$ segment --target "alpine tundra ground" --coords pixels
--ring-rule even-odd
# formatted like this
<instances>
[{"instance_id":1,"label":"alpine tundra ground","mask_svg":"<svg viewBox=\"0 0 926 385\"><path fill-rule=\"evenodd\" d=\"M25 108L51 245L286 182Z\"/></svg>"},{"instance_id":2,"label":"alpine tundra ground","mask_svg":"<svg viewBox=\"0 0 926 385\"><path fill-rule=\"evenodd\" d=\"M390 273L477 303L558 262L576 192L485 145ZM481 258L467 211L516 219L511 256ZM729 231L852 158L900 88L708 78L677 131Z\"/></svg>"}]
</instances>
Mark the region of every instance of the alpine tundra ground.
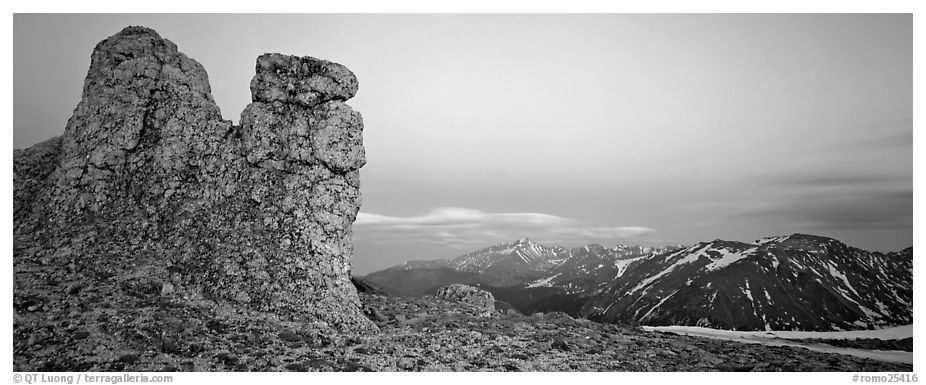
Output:
<instances>
[{"instance_id":1,"label":"alpine tundra ground","mask_svg":"<svg viewBox=\"0 0 926 385\"><path fill-rule=\"evenodd\" d=\"M325 324L289 322L265 313L238 310L207 301L191 302L162 296L159 290L121 290L102 284L85 288L76 296L88 306L60 307L46 306L32 297L19 297L14 306L17 312L14 327L14 370L19 371L853 371L912 371L912 365L888 363L791 347L773 347L649 332L636 327L602 324L557 313L525 316L511 310L484 318L476 306L429 297L406 298L366 293L360 295L370 317L380 327L377 333L348 335L333 333ZM46 297L46 304L55 299Z\"/></svg>"}]
</instances>

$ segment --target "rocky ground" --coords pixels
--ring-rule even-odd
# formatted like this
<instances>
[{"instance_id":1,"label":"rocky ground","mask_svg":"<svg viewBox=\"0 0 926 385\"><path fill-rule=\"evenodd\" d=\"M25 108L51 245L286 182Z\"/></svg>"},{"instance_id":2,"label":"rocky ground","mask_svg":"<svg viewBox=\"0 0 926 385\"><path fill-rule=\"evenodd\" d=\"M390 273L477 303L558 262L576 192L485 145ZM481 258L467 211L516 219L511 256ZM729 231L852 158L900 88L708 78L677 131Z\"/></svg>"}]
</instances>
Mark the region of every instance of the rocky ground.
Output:
<instances>
[{"instance_id":1,"label":"rocky ground","mask_svg":"<svg viewBox=\"0 0 926 385\"><path fill-rule=\"evenodd\" d=\"M912 371L911 365L892 364L788 347L774 347L647 332L632 327L600 324L558 313L524 316L512 311L485 317L483 307L427 297L406 299L378 294L360 293L368 316L379 326L379 333L339 335L324 324L285 321L265 313L242 310L206 300L194 301L173 297L164 285L138 277L104 277L90 281L67 281L68 267L55 268L26 260L16 265L14 340L14 370L23 371L741 371Z\"/></svg>"},{"instance_id":2,"label":"rocky ground","mask_svg":"<svg viewBox=\"0 0 926 385\"><path fill-rule=\"evenodd\" d=\"M884 340L872 338L860 338L855 340L845 339L801 339L793 341L803 343L820 343L840 347L860 349L887 350L892 350L913 352L913 338L908 338L897 340Z\"/></svg>"}]
</instances>

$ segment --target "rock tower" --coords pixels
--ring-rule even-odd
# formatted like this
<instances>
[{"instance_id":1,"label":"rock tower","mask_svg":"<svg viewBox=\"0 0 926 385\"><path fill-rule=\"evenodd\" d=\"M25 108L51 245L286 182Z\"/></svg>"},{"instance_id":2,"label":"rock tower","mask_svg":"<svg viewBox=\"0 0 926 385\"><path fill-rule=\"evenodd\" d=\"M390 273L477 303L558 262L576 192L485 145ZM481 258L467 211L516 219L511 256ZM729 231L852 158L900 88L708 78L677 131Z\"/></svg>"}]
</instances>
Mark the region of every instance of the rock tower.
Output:
<instances>
[{"instance_id":1,"label":"rock tower","mask_svg":"<svg viewBox=\"0 0 926 385\"><path fill-rule=\"evenodd\" d=\"M310 57L264 54L257 59L256 74L251 82L252 103L242 112L239 126L223 119L211 95L207 74L199 63L179 52L175 44L148 28L128 27L95 47L81 99L62 136L14 154L14 265L34 261L74 268L64 273L114 283L115 287L149 287L175 299L212 300L293 319L324 322L340 330L369 330L376 327L363 316L357 294L350 281L351 228L360 204L358 169L365 164L361 115L343 102L356 94L359 85L353 73L342 65Z\"/></svg>"}]
</instances>

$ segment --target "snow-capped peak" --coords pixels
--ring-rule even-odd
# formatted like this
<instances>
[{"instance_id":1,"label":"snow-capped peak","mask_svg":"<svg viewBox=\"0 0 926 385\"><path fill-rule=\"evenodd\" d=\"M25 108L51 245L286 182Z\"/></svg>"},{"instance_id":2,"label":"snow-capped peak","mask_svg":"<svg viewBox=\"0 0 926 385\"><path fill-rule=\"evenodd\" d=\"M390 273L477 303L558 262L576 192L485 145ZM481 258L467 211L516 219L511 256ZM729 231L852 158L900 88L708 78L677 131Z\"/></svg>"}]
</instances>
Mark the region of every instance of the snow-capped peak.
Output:
<instances>
[{"instance_id":1,"label":"snow-capped peak","mask_svg":"<svg viewBox=\"0 0 926 385\"><path fill-rule=\"evenodd\" d=\"M781 235L777 236L771 236L762 238L753 242L754 244L758 245L762 245L782 242L783 241L789 238L791 236L785 235Z\"/></svg>"}]
</instances>

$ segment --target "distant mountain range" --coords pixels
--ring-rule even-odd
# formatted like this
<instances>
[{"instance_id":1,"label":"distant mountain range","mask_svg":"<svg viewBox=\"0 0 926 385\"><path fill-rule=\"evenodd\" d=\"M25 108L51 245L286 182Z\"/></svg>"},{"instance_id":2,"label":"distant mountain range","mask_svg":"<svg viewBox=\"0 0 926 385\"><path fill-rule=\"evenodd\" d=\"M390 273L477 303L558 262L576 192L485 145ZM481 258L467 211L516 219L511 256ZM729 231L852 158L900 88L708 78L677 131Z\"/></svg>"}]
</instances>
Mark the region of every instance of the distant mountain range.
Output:
<instances>
[{"instance_id":1,"label":"distant mountain range","mask_svg":"<svg viewBox=\"0 0 926 385\"><path fill-rule=\"evenodd\" d=\"M522 283L542 277L548 272L568 259L570 255L569 250L559 246L548 246L537 243L525 238L511 243L504 243L492 246L469 253L456 258L447 260L419 261L409 262L402 266L414 269L449 269L455 272L472 274L480 282L488 285L505 287L510 286L516 286Z\"/></svg>"},{"instance_id":2,"label":"distant mountain range","mask_svg":"<svg viewBox=\"0 0 926 385\"><path fill-rule=\"evenodd\" d=\"M692 245L655 248L621 245L611 248L595 244L569 250L556 245L545 245L526 239L495 245L451 259L409 262L367 275L365 279L396 295L415 296L432 293L438 287L452 283L477 285L524 313L560 311L601 322L655 325L688 325L740 330L802 330L825 331L878 328L912 323L912 248L886 254L853 248L833 239L811 235L795 234L788 236L769 237L750 243L719 240Z\"/></svg>"}]
</instances>

